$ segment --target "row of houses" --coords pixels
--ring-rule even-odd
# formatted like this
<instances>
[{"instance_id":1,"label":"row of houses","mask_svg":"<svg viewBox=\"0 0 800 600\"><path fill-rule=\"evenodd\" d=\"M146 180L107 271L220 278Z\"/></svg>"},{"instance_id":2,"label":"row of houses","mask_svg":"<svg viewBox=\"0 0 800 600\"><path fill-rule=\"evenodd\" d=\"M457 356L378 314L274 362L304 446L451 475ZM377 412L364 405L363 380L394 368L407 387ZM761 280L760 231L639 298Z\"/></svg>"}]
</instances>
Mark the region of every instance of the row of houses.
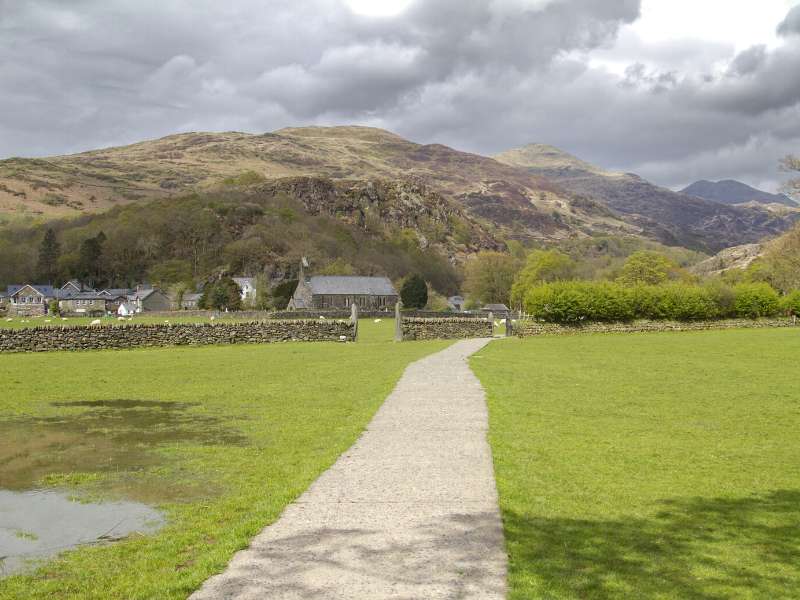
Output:
<instances>
[{"instance_id":1,"label":"row of houses","mask_svg":"<svg viewBox=\"0 0 800 600\"><path fill-rule=\"evenodd\" d=\"M202 293L190 293L184 294L180 307L175 307L170 297L160 289L147 286L138 286L134 288L110 288L99 290L86 287L76 280L71 280L59 288L42 284L29 284L11 285L4 291L0 291L0 308L12 315L25 316L46 315L54 301L58 303L59 313L66 315L80 315L93 316L112 313L126 315L150 311L168 311L177 308L187 310L197 309ZM234 281L240 286L242 302L246 305L254 304L256 297L255 279L251 277L233 277Z\"/></svg>"},{"instance_id":2,"label":"row of houses","mask_svg":"<svg viewBox=\"0 0 800 600\"><path fill-rule=\"evenodd\" d=\"M0 304L10 315L25 316L40 316L48 313L52 304L57 302L60 314L93 316L110 313L117 313L127 315L148 311L170 310L172 306L170 298L163 292L156 288L138 287L134 289L122 288L112 288L100 290L86 288L77 281L71 280L59 288L48 285L32 284L10 285L5 292L0 291Z\"/></svg>"}]
</instances>

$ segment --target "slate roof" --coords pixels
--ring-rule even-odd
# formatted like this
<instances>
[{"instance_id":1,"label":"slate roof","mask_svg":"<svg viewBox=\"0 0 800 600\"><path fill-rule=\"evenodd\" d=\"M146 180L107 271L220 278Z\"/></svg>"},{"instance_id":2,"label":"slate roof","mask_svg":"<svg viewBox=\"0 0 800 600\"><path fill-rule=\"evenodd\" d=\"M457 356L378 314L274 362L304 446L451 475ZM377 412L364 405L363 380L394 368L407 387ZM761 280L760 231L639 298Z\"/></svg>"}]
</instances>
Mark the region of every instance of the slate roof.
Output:
<instances>
[{"instance_id":1,"label":"slate roof","mask_svg":"<svg viewBox=\"0 0 800 600\"><path fill-rule=\"evenodd\" d=\"M481 311L504 312L508 312L510 309L504 304L487 304L482 307Z\"/></svg>"},{"instance_id":2,"label":"slate roof","mask_svg":"<svg viewBox=\"0 0 800 600\"><path fill-rule=\"evenodd\" d=\"M132 293L128 294L128 299L135 300L139 299L144 300L157 290L154 288L149 288L145 289L131 290Z\"/></svg>"},{"instance_id":3,"label":"slate roof","mask_svg":"<svg viewBox=\"0 0 800 600\"><path fill-rule=\"evenodd\" d=\"M88 291L74 292L69 292L61 291L59 298L65 300L83 299L94 300L100 299L104 300L108 298L108 297L100 292L87 290Z\"/></svg>"},{"instance_id":4,"label":"slate roof","mask_svg":"<svg viewBox=\"0 0 800 600\"><path fill-rule=\"evenodd\" d=\"M107 296L112 297L126 297L136 292L134 289L126 288L109 288L101 291L101 293Z\"/></svg>"},{"instance_id":5,"label":"slate roof","mask_svg":"<svg viewBox=\"0 0 800 600\"><path fill-rule=\"evenodd\" d=\"M347 276L312 276L308 284L313 295L364 295L387 296L398 296L397 292L389 279L385 277Z\"/></svg>"},{"instance_id":6,"label":"slate roof","mask_svg":"<svg viewBox=\"0 0 800 600\"><path fill-rule=\"evenodd\" d=\"M17 284L15 285L9 285L7 289L7 294L9 297L13 295L23 288L29 286L37 291L46 297L55 298L60 297L59 292L61 291L49 285L33 284Z\"/></svg>"}]
</instances>

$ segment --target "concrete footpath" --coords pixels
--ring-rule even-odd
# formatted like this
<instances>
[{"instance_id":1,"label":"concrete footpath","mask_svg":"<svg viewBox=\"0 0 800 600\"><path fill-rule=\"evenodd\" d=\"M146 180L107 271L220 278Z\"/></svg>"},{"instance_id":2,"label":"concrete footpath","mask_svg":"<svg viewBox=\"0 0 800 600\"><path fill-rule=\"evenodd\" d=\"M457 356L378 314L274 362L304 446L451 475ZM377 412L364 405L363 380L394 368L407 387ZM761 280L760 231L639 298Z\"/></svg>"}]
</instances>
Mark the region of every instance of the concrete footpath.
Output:
<instances>
[{"instance_id":1,"label":"concrete footpath","mask_svg":"<svg viewBox=\"0 0 800 600\"><path fill-rule=\"evenodd\" d=\"M230 598L245 599L505 599L506 558L490 449L486 439L488 417L483 390L465 361L468 356L483 347L489 339L460 340L447 349L411 364L357 442L270 526L253 539L250 547L236 554L224 572L209 579L191 598L197 600Z\"/></svg>"}]
</instances>

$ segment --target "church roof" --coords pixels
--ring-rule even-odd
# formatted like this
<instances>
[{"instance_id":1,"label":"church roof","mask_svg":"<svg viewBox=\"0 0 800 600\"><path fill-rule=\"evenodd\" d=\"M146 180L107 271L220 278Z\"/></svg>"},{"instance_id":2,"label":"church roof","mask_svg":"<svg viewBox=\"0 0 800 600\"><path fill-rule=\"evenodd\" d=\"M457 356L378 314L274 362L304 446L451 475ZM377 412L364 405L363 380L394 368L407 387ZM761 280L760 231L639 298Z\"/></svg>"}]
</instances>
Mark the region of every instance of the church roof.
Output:
<instances>
[{"instance_id":1,"label":"church roof","mask_svg":"<svg viewBox=\"0 0 800 600\"><path fill-rule=\"evenodd\" d=\"M308 283L312 294L317 295L363 295L386 296L398 296L397 292L389 279L385 277L351 276L312 276Z\"/></svg>"}]
</instances>

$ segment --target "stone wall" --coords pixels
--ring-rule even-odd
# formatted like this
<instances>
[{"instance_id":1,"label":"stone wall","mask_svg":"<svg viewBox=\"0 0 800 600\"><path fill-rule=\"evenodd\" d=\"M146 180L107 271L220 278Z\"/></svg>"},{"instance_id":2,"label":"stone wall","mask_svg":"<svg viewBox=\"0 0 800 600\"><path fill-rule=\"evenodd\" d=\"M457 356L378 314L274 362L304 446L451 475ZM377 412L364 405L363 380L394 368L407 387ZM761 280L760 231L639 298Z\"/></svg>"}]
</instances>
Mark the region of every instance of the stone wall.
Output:
<instances>
[{"instance_id":1,"label":"stone wall","mask_svg":"<svg viewBox=\"0 0 800 600\"><path fill-rule=\"evenodd\" d=\"M293 341L354 341L355 326L347 321L318 320L276 320L252 322L230 322L191 324L141 324L98 326L51 326L11 329L0 329L0 352L34 352L58 350L112 349L163 346L225 344L262 343Z\"/></svg>"},{"instance_id":2,"label":"stone wall","mask_svg":"<svg viewBox=\"0 0 800 600\"><path fill-rule=\"evenodd\" d=\"M685 322L671 321L643 321L607 323L596 322L579 325L567 325L530 321L519 321L514 324L514 334L520 337L526 337L540 335L569 335L587 333L627 333L650 332L683 331L712 330L750 328L767 328L800 326L800 322L788 318L756 319L732 319L708 321L689 321Z\"/></svg>"},{"instance_id":3,"label":"stone wall","mask_svg":"<svg viewBox=\"0 0 800 600\"><path fill-rule=\"evenodd\" d=\"M492 323L485 319L465 318L434 318L402 317L401 322L403 340L450 339L492 337Z\"/></svg>"}]
</instances>

